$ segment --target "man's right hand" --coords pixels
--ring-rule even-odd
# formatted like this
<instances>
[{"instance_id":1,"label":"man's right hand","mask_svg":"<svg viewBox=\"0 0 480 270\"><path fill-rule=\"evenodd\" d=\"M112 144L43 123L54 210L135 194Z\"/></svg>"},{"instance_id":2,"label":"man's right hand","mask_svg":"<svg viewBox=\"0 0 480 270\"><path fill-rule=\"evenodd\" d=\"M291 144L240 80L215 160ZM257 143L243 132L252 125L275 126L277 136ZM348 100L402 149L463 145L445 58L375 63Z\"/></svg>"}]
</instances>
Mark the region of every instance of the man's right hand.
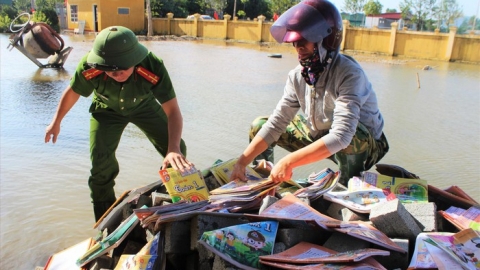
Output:
<instances>
[{"instance_id":1,"label":"man's right hand","mask_svg":"<svg viewBox=\"0 0 480 270\"><path fill-rule=\"evenodd\" d=\"M46 143L50 142L50 139L52 139L52 143L56 143L57 138L59 133L60 133L60 125L56 125L53 123L52 123L48 126L47 127L45 133L45 143Z\"/></svg>"},{"instance_id":2,"label":"man's right hand","mask_svg":"<svg viewBox=\"0 0 480 270\"><path fill-rule=\"evenodd\" d=\"M247 181L246 176L246 166L248 165L244 165L239 161L237 161L234 166L233 169L230 179L232 181L239 181L237 180L243 181Z\"/></svg>"}]
</instances>

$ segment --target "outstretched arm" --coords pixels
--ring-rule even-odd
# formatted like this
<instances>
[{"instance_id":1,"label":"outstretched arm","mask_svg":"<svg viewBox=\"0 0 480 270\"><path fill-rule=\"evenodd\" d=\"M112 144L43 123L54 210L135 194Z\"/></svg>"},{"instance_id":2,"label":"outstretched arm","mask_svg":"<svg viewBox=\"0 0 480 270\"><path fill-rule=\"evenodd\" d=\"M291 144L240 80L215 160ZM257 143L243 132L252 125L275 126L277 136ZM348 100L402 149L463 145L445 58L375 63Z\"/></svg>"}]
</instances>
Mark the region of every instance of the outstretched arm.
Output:
<instances>
[{"instance_id":1,"label":"outstretched arm","mask_svg":"<svg viewBox=\"0 0 480 270\"><path fill-rule=\"evenodd\" d=\"M55 143L60 132L60 124L64 117L75 104L79 100L80 95L73 91L73 90L69 85L64 91L58 105L57 110L51 122L47 127L45 137L45 143L48 143L52 138L52 142Z\"/></svg>"},{"instance_id":2,"label":"outstretched arm","mask_svg":"<svg viewBox=\"0 0 480 270\"><path fill-rule=\"evenodd\" d=\"M277 162L270 173L270 177L273 181L278 182L289 180L292 178L294 168L315 162L330 157L328 156L332 155L321 138L313 143L296 151L292 152L288 154Z\"/></svg>"},{"instance_id":3,"label":"outstretched arm","mask_svg":"<svg viewBox=\"0 0 480 270\"><path fill-rule=\"evenodd\" d=\"M168 149L162 165L162 169L166 169L169 164L176 170L184 171L185 169L189 169L194 165L187 160L185 156L181 153L180 144L183 127L183 118L176 98L174 98L162 104L162 106L168 118Z\"/></svg>"},{"instance_id":4,"label":"outstretched arm","mask_svg":"<svg viewBox=\"0 0 480 270\"><path fill-rule=\"evenodd\" d=\"M255 136L254 138L244 151L240 157L235 165L231 175L230 180L237 180L246 181L245 169L254 159L256 157L268 148L268 145L264 139L259 136Z\"/></svg>"}]
</instances>

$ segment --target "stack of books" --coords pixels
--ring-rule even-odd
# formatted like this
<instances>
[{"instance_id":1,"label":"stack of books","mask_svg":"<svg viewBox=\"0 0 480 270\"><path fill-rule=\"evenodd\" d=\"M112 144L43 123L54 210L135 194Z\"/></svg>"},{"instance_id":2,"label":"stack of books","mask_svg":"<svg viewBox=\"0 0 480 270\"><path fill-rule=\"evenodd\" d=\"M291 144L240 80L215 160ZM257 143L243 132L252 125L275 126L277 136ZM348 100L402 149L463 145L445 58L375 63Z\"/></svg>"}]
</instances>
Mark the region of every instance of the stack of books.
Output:
<instances>
[{"instance_id":1,"label":"stack of books","mask_svg":"<svg viewBox=\"0 0 480 270\"><path fill-rule=\"evenodd\" d=\"M266 178L267 179L240 181L232 181L214 190L210 191L209 201L211 204L212 208L216 208L220 212L229 212L231 213L256 209L260 208L263 198L268 195L273 196L275 195L275 190L278 185L270 179Z\"/></svg>"}]
</instances>

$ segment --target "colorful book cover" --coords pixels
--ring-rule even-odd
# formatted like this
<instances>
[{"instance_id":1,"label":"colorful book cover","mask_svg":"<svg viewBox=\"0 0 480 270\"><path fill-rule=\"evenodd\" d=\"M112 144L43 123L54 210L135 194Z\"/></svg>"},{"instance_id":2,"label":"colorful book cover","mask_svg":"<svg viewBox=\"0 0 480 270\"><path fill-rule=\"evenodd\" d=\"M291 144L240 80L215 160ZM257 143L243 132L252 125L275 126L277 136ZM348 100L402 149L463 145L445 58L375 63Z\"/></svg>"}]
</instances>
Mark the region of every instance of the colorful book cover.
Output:
<instances>
[{"instance_id":1,"label":"colorful book cover","mask_svg":"<svg viewBox=\"0 0 480 270\"><path fill-rule=\"evenodd\" d=\"M350 209L360 213L370 213L371 209L378 204L385 202L390 201L396 198L394 194L392 193L387 196L382 190L378 189L367 189L369 190L355 191L329 191L323 194L324 199L333 202L340 204Z\"/></svg>"},{"instance_id":2,"label":"colorful book cover","mask_svg":"<svg viewBox=\"0 0 480 270\"><path fill-rule=\"evenodd\" d=\"M291 248L277 254L263 256L259 257L261 262L268 261L298 263L335 263L356 262L361 261L372 256L386 256L391 255L389 251L382 250L378 249L368 248L343 252L337 252L321 246L306 242L301 242Z\"/></svg>"},{"instance_id":3,"label":"colorful book cover","mask_svg":"<svg viewBox=\"0 0 480 270\"><path fill-rule=\"evenodd\" d=\"M412 179L393 177L370 172L363 172L361 178L357 177L354 177L349 180L348 187L348 191L355 191L376 188L382 189L387 196L392 193L403 203L428 202L428 184L426 180L418 179Z\"/></svg>"},{"instance_id":4,"label":"colorful book cover","mask_svg":"<svg viewBox=\"0 0 480 270\"><path fill-rule=\"evenodd\" d=\"M249 192L258 190L273 186L275 184L269 177L264 179L253 180L241 181L232 181L220 187L209 192L213 195L226 194L231 194L245 192Z\"/></svg>"},{"instance_id":5,"label":"colorful book cover","mask_svg":"<svg viewBox=\"0 0 480 270\"><path fill-rule=\"evenodd\" d=\"M414 252L408 267L409 270L414 269L434 269L438 268L432 253L437 251L434 250L430 251L427 244L425 240L429 239L428 235L436 234L440 235L445 234L451 235L451 233L441 232L435 232L433 233L420 233L416 238Z\"/></svg>"},{"instance_id":6,"label":"colorful book cover","mask_svg":"<svg viewBox=\"0 0 480 270\"><path fill-rule=\"evenodd\" d=\"M216 162L210 169L210 170L215 177L221 186L222 185L223 185L229 182L230 182L230 177L233 170L233 168L236 163L238 159L230 159L230 160L223 162ZM251 180L258 180L262 179L262 176L249 166L247 166L246 169L246 179Z\"/></svg>"},{"instance_id":7,"label":"colorful book cover","mask_svg":"<svg viewBox=\"0 0 480 270\"><path fill-rule=\"evenodd\" d=\"M103 239L99 241L89 249L81 256L77 259L76 264L78 266L83 267L90 262L95 259L99 257L113 249L119 246L122 242L129 234L135 227L139 222L137 217L133 212L128 218L123 221L115 230ZM143 209L147 206L142 206Z\"/></svg>"},{"instance_id":8,"label":"colorful book cover","mask_svg":"<svg viewBox=\"0 0 480 270\"><path fill-rule=\"evenodd\" d=\"M278 227L278 221L264 221L262 222L256 222L232 226L219 229L212 231L204 232L199 242L207 248L225 260L242 269L258 269L262 267L259 261L259 256L272 254Z\"/></svg>"},{"instance_id":9,"label":"colorful book cover","mask_svg":"<svg viewBox=\"0 0 480 270\"><path fill-rule=\"evenodd\" d=\"M181 200L185 200L191 202L196 202L206 200L208 200L209 193L204 179L200 171L192 167L191 170L187 171L183 173L172 168L165 169L159 171L160 177L168 192L172 199L172 202L177 202Z\"/></svg>"},{"instance_id":10,"label":"colorful book cover","mask_svg":"<svg viewBox=\"0 0 480 270\"><path fill-rule=\"evenodd\" d=\"M62 270L66 269L75 270L83 270L88 269L83 267L78 267L76 264L76 259L82 255L86 252L95 244L95 240L91 237L83 241L61 251L51 256L43 269L46 270Z\"/></svg>"},{"instance_id":11,"label":"colorful book cover","mask_svg":"<svg viewBox=\"0 0 480 270\"><path fill-rule=\"evenodd\" d=\"M160 233L158 233L136 254L125 254L121 256L114 270L154 270L155 262L158 256L158 252L159 240Z\"/></svg>"}]
</instances>

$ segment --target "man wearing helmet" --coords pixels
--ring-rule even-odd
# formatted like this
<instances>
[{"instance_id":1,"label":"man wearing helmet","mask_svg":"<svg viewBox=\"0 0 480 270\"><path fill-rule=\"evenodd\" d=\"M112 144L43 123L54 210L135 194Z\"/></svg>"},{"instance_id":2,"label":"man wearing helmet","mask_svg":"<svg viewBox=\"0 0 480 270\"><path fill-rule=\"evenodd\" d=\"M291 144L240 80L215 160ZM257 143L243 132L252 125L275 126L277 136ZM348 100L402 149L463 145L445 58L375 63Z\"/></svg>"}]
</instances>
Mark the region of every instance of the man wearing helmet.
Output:
<instances>
[{"instance_id":1,"label":"man wearing helmet","mask_svg":"<svg viewBox=\"0 0 480 270\"><path fill-rule=\"evenodd\" d=\"M95 219L98 220L111 205L115 202L114 181L119 172L119 165L115 155L122 133L128 123L132 123L142 130L160 154L164 157L162 168L169 166L182 171L193 166L186 158L186 146L181 137L183 125L183 120L171 80L162 60L156 56L140 43L134 33L127 28L120 26L113 26L101 31L95 39L92 50L83 57L77 67L68 87L64 90L56 112L51 123L46 129L45 142L51 141L55 143L60 132L60 125L63 118L78 100L80 96L89 97L93 92L93 99L90 108L91 117L90 126L91 175L88 180L93 204Z\"/></svg>"},{"instance_id":2,"label":"man wearing helmet","mask_svg":"<svg viewBox=\"0 0 480 270\"><path fill-rule=\"evenodd\" d=\"M251 162L260 159L266 159L273 162L273 146L278 145L291 152L277 162L269 175L275 182L291 179L293 168L328 158L338 164L341 173L340 183L346 185L351 177L359 176L361 172L369 169L375 164L388 152L389 146L383 131L384 121L379 110L375 93L362 68L353 58L339 53L343 30L341 17L335 6L327 0L304 0L283 13L270 29L272 36L280 43L287 42L292 43L298 54L300 65L289 72L283 96L270 117L258 117L252 124L250 135L251 142L241 155L232 172L231 179L245 180L245 167ZM305 116L297 114L301 108Z\"/></svg>"}]
</instances>

